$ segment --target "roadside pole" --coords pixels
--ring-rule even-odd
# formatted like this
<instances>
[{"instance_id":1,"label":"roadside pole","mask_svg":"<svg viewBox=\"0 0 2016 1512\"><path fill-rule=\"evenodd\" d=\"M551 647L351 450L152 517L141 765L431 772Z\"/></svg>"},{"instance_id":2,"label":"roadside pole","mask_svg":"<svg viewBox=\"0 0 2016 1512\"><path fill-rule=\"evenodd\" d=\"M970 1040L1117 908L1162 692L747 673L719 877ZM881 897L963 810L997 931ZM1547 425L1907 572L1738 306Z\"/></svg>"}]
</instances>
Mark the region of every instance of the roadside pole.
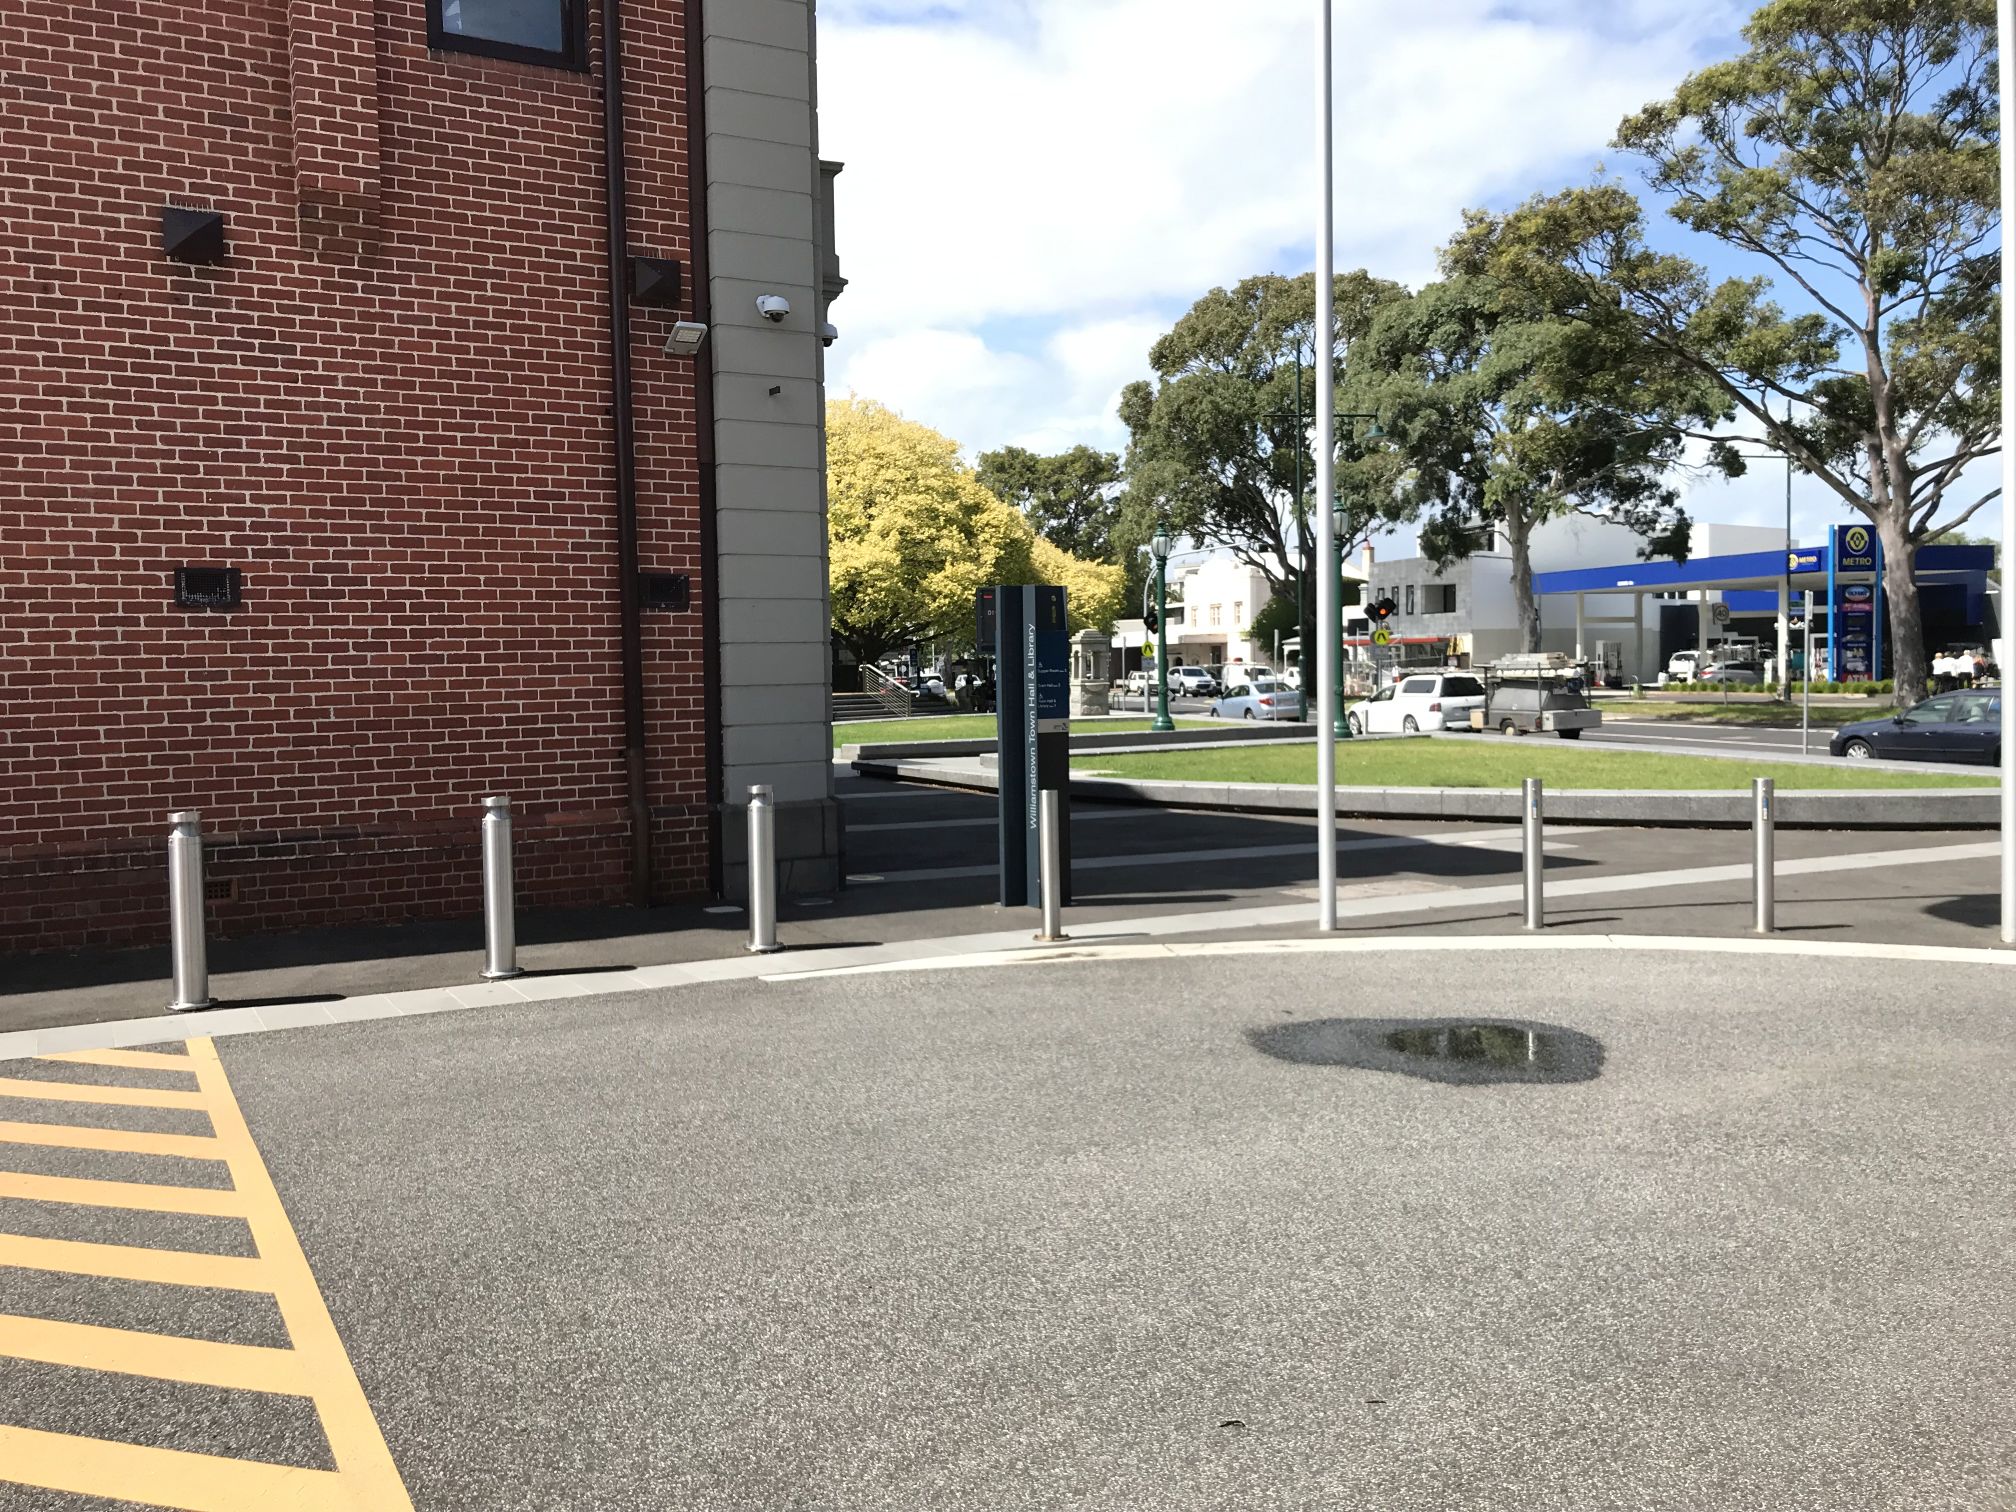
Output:
<instances>
[{"instance_id":1,"label":"roadside pole","mask_svg":"<svg viewBox=\"0 0 2016 1512\"><path fill-rule=\"evenodd\" d=\"M2000 248L2002 288L2006 292L2001 303L2001 435L2002 592L1998 599L2005 653L2002 676L2000 762L2000 937L2005 944L2016 943L2016 849L2012 849L2012 832L2016 832L2016 718L2012 718L2012 701L2007 695L2008 663L2016 646L2007 615L2009 574L2016 535L2016 447L2009 443L2016 430L2016 303L2007 296L2016 261L2012 259L2011 238L2005 231ZM2016 0L1998 0L1998 61L2001 117L2000 194L2005 211L2016 204L2016 153L2009 149L2016 140Z\"/></svg>"},{"instance_id":2,"label":"roadside pole","mask_svg":"<svg viewBox=\"0 0 2016 1512\"><path fill-rule=\"evenodd\" d=\"M1316 351L1316 560L1322 567L1316 578L1317 771L1318 929L1330 933L1337 929L1337 859L1335 697L1337 647L1330 630L1339 613L1336 577L1329 567L1334 546L1333 503L1335 496L1335 390L1333 170L1332 44L1333 24L1331 0L1317 0L1316 75L1320 217L1317 228L1314 277L1314 344ZM1307 646L1303 654L1305 690L1308 677Z\"/></svg>"}]
</instances>

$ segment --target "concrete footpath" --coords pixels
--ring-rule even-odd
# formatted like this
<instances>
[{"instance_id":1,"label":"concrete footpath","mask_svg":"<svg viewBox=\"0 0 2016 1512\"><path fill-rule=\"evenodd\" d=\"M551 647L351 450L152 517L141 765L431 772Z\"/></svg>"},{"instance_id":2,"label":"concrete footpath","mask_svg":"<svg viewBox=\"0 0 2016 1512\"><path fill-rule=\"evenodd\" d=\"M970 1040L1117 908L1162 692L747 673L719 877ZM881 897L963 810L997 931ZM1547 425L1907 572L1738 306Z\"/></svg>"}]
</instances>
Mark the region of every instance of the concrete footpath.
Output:
<instances>
[{"instance_id":1,"label":"concrete footpath","mask_svg":"<svg viewBox=\"0 0 2016 1512\"><path fill-rule=\"evenodd\" d=\"M997 906L992 799L983 795L844 777L839 785L849 815L848 886L831 897L785 900L780 933L788 951L768 963L744 954L746 920L738 909L528 913L520 917L522 979L481 984L481 929L476 920L212 942L213 989L223 1007L123 1031L155 1038L504 1003L547 1014L585 995L831 964L998 950L1030 944L1035 914ZM1065 920L1074 938L1300 938L1314 932L1314 821L1306 817L1079 806L1073 815L1073 899ZM1997 906L1995 840L1957 831L1852 833L1789 830L1779 837L1779 922L1786 937L1948 948L1993 947ZM1742 937L1749 932L1748 837L1726 831L1599 828L1560 823L1549 828L1549 933ZM1341 826L1339 898L1348 937L1516 931L1521 914L1517 826L1478 820L1440 823L1359 820ZM36 1053L31 1036L69 1026L153 1021L167 1003L168 953L155 949L0 961L0 1038L13 1054Z\"/></svg>"}]
</instances>

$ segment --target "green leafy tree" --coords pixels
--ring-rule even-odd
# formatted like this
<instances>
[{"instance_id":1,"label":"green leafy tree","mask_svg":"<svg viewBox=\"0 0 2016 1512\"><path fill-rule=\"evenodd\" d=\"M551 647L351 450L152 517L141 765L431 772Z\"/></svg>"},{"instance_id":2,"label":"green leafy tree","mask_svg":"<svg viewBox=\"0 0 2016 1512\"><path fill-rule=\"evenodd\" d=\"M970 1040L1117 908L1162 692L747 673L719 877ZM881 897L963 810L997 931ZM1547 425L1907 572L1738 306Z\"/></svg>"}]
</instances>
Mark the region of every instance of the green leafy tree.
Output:
<instances>
[{"instance_id":1,"label":"green leafy tree","mask_svg":"<svg viewBox=\"0 0 2016 1512\"><path fill-rule=\"evenodd\" d=\"M1726 416L1728 406L1714 386L1614 326L1598 327L1545 313L1528 290L1485 273L1458 273L1408 298L1386 304L1352 357L1352 392L1373 395L1408 469L1402 490L1430 516L1422 547L1441 564L1475 549L1502 526L1523 649L1540 650L1540 615L1532 583L1531 541L1538 525L1573 512L1624 523L1649 540L1643 554L1686 557L1689 526L1668 479L1683 460L1690 430ZM1459 268L1464 243L1445 265Z\"/></svg>"},{"instance_id":2,"label":"green leafy tree","mask_svg":"<svg viewBox=\"0 0 2016 1512\"><path fill-rule=\"evenodd\" d=\"M1022 512L1038 535L1070 555L1090 562L1115 560L1114 530L1119 516L1120 465L1118 456L1082 445L1050 457L1012 446L981 454L976 468L980 483Z\"/></svg>"},{"instance_id":3,"label":"green leafy tree","mask_svg":"<svg viewBox=\"0 0 2016 1512\"><path fill-rule=\"evenodd\" d=\"M1969 465L1999 450L1998 137L1994 0L1774 0L1751 18L1743 55L1705 70L1621 125L1617 144L1645 158L1649 181L1679 221L1752 257L1769 272L1714 282L1695 263L1647 247L1639 205L1611 183L1536 200L1505 216L1474 217L1467 235L1482 266L1547 288L1555 312L1627 332L1713 380L1749 423L1746 435L1722 438L1724 454L1743 442L1783 453L1873 524L1883 545L1898 701L1922 698L1927 668L1914 566L1917 547L1962 523L2000 492L1963 490ZM1772 299L1772 277L1788 280L1802 309L1789 311Z\"/></svg>"},{"instance_id":4,"label":"green leafy tree","mask_svg":"<svg viewBox=\"0 0 2016 1512\"><path fill-rule=\"evenodd\" d=\"M1109 625L1121 606L1123 571L1113 564L1083 561L1036 536L1027 519L985 487L960 460L958 443L871 401L850 398L827 405L829 581L833 638L863 664L913 641L942 637L967 645L974 632L974 594L979 587L995 583L1049 583L1066 587L1071 629Z\"/></svg>"},{"instance_id":5,"label":"green leafy tree","mask_svg":"<svg viewBox=\"0 0 2016 1512\"><path fill-rule=\"evenodd\" d=\"M1264 274L1205 294L1149 352L1156 380L1128 385L1119 410L1129 429L1127 515L1136 530L1160 520L1174 533L1229 551L1264 574L1276 595L1293 600L1302 586L1302 645L1315 645L1314 522L1314 460L1310 450L1318 372L1314 273L1292 278ZM1345 423L1338 424L1337 487L1348 514L1342 547L1347 552L1405 513L1396 486L1400 465ZM1402 295L1400 286L1361 271L1335 277L1335 322L1326 346L1340 373L1353 345L1367 334L1378 308ZM1298 382L1305 430L1298 435L1294 417ZM1298 455L1304 498L1294 497Z\"/></svg>"}]
</instances>

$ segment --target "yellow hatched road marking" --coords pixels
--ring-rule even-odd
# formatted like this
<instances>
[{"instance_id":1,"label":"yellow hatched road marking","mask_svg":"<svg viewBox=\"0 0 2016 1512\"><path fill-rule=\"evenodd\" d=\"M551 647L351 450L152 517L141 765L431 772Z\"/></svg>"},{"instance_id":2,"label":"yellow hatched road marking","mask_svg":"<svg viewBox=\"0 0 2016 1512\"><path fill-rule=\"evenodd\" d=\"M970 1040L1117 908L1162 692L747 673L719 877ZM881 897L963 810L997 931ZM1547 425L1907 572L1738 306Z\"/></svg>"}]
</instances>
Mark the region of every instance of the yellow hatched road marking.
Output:
<instances>
[{"instance_id":1,"label":"yellow hatched road marking","mask_svg":"<svg viewBox=\"0 0 2016 1512\"><path fill-rule=\"evenodd\" d=\"M254 1292L268 1290L265 1264L257 1259L123 1245L32 1237L0 1233L0 1266L166 1284Z\"/></svg>"},{"instance_id":2,"label":"yellow hatched road marking","mask_svg":"<svg viewBox=\"0 0 2016 1512\"><path fill-rule=\"evenodd\" d=\"M75 1149L179 1157L221 1161L226 1157L214 1136L168 1134L106 1129L79 1125L0 1121L0 1143L16 1143Z\"/></svg>"},{"instance_id":3,"label":"yellow hatched road marking","mask_svg":"<svg viewBox=\"0 0 2016 1512\"><path fill-rule=\"evenodd\" d=\"M241 1195L235 1191L40 1175L0 1171L0 1197L137 1210L233 1217L245 1217Z\"/></svg>"},{"instance_id":4,"label":"yellow hatched road marking","mask_svg":"<svg viewBox=\"0 0 2016 1512\"><path fill-rule=\"evenodd\" d=\"M226 1148L229 1164L258 1253L274 1270L273 1293L296 1351L317 1387L313 1397L337 1468L355 1487L359 1507L374 1512L411 1512L412 1505L299 1242L230 1087L211 1038L188 1041L201 1089L208 1095L215 1135Z\"/></svg>"},{"instance_id":5,"label":"yellow hatched road marking","mask_svg":"<svg viewBox=\"0 0 2016 1512\"><path fill-rule=\"evenodd\" d=\"M48 1053L37 1057L42 1060L107 1067L174 1071L194 1076L193 1068L187 1055L135 1050L103 1049Z\"/></svg>"},{"instance_id":6,"label":"yellow hatched road marking","mask_svg":"<svg viewBox=\"0 0 2016 1512\"><path fill-rule=\"evenodd\" d=\"M79 1495L198 1512L378 1512L377 1508L358 1499L342 1474L0 1425L0 1479Z\"/></svg>"},{"instance_id":7,"label":"yellow hatched road marking","mask_svg":"<svg viewBox=\"0 0 2016 1512\"><path fill-rule=\"evenodd\" d=\"M271 1294L293 1347L275 1349L0 1314L0 1356L134 1375L313 1399L336 1470L312 1470L0 1425L0 1481L196 1512L413 1512L408 1495L211 1040L189 1040L187 1059L146 1052L76 1052L82 1063L183 1071L196 1078L197 1091L181 1093L0 1080L0 1095L45 1096L50 1085L70 1088L73 1100L119 1102L104 1091L178 1100L151 1105L193 1107L209 1113L214 1136L165 1135L58 1125L0 1122L0 1141L224 1161L234 1186L225 1190L0 1172L0 1197L243 1218L259 1259L0 1234L0 1265Z\"/></svg>"},{"instance_id":8,"label":"yellow hatched road marking","mask_svg":"<svg viewBox=\"0 0 2016 1512\"><path fill-rule=\"evenodd\" d=\"M70 1322L0 1314L0 1355L51 1364L225 1388L302 1396L313 1395L301 1358L295 1350L227 1343Z\"/></svg>"},{"instance_id":9,"label":"yellow hatched road marking","mask_svg":"<svg viewBox=\"0 0 2016 1512\"><path fill-rule=\"evenodd\" d=\"M201 1110L206 1107L202 1093L190 1090L174 1090L0 1077L0 1097L129 1106Z\"/></svg>"}]
</instances>

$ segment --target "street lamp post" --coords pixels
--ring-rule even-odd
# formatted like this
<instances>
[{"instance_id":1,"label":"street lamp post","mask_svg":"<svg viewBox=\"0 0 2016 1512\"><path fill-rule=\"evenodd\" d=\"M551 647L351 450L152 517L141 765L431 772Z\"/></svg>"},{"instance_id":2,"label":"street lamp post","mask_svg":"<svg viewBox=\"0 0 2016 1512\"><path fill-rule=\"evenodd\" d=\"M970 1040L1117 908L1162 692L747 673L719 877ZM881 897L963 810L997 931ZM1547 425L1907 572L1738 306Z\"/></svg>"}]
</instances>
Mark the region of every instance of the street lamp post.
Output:
<instances>
[{"instance_id":1,"label":"street lamp post","mask_svg":"<svg viewBox=\"0 0 2016 1512\"><path fill-rule=\"evenodd\" d=\"M1318 360L1316 378L1315 496L1323 502L1335 499L1335 484L1334 169L1332 82L1333 17L1331 0L1318 0L1315 79L1320 214L1316 230L1314 338ZM1337 648L1326 633L1318 645L1317 773L1318 929L1333 933L1337 927L1337 891L1336 742L1324 736L1335 720L1333 681ZM1338 609L1332 575L1326 570L1318 578L1317 623L1328 625ZM1318 560L1327 564L1335 545L1330 510L1316 510Z\"/></svg>"},{"instance_id":2,"label":"street lamp post","mask_svg":"<svg viewBox=\"0 0 2016 1512\"><path fill-rule=\"evenodd\" d=\"M2001 414L2001 554L2002 583L1998 604L2002 645L2002 677L2000 757L2000 938L2005 944L2016 943L2016 701L2007 696L2010 666L2016 662L2016 633L2008 616L2010 572L2016 561L2016 447L2016 377L2016 301L2007 297L2011 276L2016 273L2016 249L2005 230L2000 250L2003 297L2000 324ZM2000 199L2005 208L2016 204L2016 153L2009 148L2016 139L2016 2L1998 0L1998 64L2001 120Z\"/></svg>"},{"instance_id":3,"label":"street lamp post","mask_svg":"<svg viewBox=\"0 0 2016 1512\"><path fill-rule=\"evenodd\" d=\"M1307 438L1302 404L1303 390L1303 364L1299 344L1294 351L1295 373L1294 409L1290 412L1269 413L1265 418L1276 422L1293 414L1295 445L1293 460L1293 502L1291 512L1296 532L1296 629L1299 663L1305 685L1310 664L1309 646L1300 645L1305 607L1305 588L1309 565L1302 535L1303 515L1302 451Z\"/></svg>"},{"instance_id":4,"label":"street lamp post","mask_svg":"<svg viewBox=\"0 0 2016 1512\"><path fill-rule=\"evenodd\" d=\"M1158 692L1157 712L1151 724L1151 731L1162 732L1173 731L1174 727L1169 711L1167 677L1168 663L1166 626L1167 622L1166 587L1167 563L1173 543L1166 527L1159 526L1149 545L1156 564L1157 581L1156 676Z\"/></svg>"}]
</instances>

